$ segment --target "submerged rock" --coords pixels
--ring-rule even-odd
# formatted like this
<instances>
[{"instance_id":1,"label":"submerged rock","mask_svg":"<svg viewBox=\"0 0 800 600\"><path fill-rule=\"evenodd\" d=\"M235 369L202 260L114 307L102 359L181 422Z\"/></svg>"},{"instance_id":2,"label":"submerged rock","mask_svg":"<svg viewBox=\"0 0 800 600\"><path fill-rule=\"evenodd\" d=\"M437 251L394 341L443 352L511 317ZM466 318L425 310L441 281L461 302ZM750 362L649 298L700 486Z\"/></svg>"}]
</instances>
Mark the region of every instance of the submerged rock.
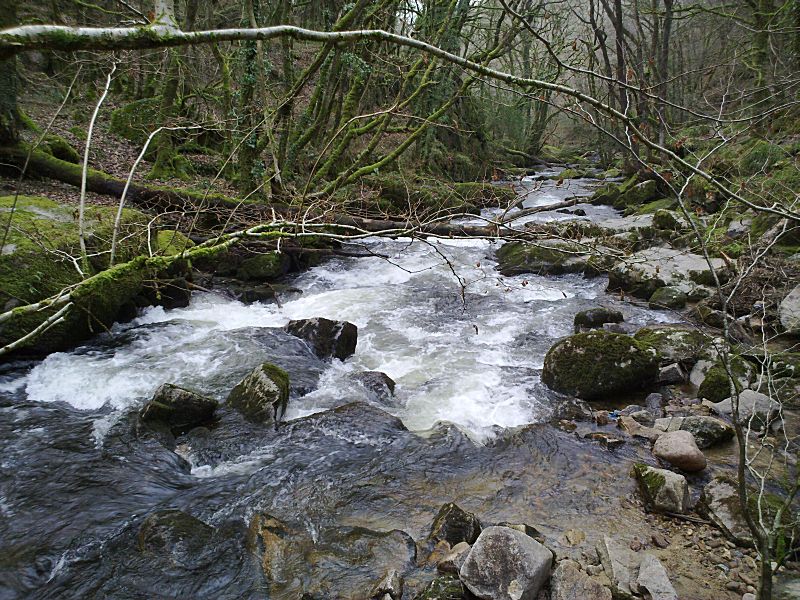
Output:
<instances>
[{"instance_id":1,"label":"submerged rock","mask_svg":"<svg viewBox=\"0 0 800 600\"><path fill-rule=\"evenodd\" d=\"M446 540L452 547L461 542L473 544L481 533L482 527L479 518L471 513L465 511L453 503L447 503L441 507L432 525L428 539L436 542Z\"/></svg>"},{"instance_id":2,"label":"submerged rock","mask_svg":"<svg viewBox=\"0 0 800 600\"><path fill-rule=\"evenodd\" d=\"M176 564L185 567L193 565L199 556L203 555L204 547L211 543L214 532L214 528L200 520L180 510L171 509L154 512L144 520L139 529L137 543L140 552L169 557Z\"/></svg>"},{"instance_id":3,"label":"submerged rock","mask_svg":"<svg viewBox=\"0 0 800 600\"><path fill-rule=\"evenodd\" d=\"M389 401L394 394L395 386L395 382L389 376L382 372L378 371L363 371L352 373L348 378L355 381L368 390L377 400L385 402Z\"/></svg>"},{"instance_id":4,"label":"submerged rock","mask_svg":"<svg viewBox=\"0 0 800 600\"><path fill-rule=\"evenodd\" d=\"M579 333L585 330L602 328L605 323L621 323L624 319L623 315L620 311L603 307L597 307L576 313L573 321L575 333Z\"/></svg>"},{"instance_id":5,"label":"submerged rock","mask_svg":"<svg viewBox=\"0 0 800 600\"><path fill-rule=\"evenodd\" d=\"M264 423L278 422L285 412L289 395L289 381L288 374L280 368L270 363L265 363L255 369L233 388L228 397L227 402L245 416L248 420Z\"/></svg>"},{"instance_id":6,"label":"submerged rock","mask_svg":"<svg viewBox=\"0 0 800 600\"><path fill-rule=\"evenodd\" d=\"M647 505L654 511L683 514L690 510L690 498L688 484L684 476L668 470L656 468L645 464L638 463L633 466L633 472L638 482L640 491Z\"/></svg>"},{"instance_id":7,"label":"submerged rock","mask_svg":"<svg viewBox=\"0 0 800 600\"><path fill-rule=\"evenodd\" d=\"M655 428L667 432L682 430L692 433L699 449L705 449L732 439L735 433L733 427L728 423L720 419L704 415L693 415L685 417L672 417L657 419L655 423Z\"/></svg>"},{"instance_id":8,"label":"submerged rock","mask_svg":"<svg viewBox=\"0 0 800 600\"><path fill-rule=\"evenodd\" d=\"M207 423L214 419L214 413L218 405L217 401L173 384L165 383L156 390L152 399L145 405L140 414L143 421L150 423L162 423L168 427L174 435L179 435L188 431L194 427Z\"/></svg>"},{"instance_id":9,"label":"submerged rock","mask_svg":"<svg viewBox=\"0 0 800 600\"><path fill-rule=\"evenodd\" d=\"M553 558L551 551L528 536L518 531L504 527L489 527L481 533L460 570L460 579L473 595L483 600L535 600L539 591L548 579Z\"/></svg>"},{"instance_id":10,"label":"submerged rock","mask_svg":"<svg viewBox=\"0 0 800 600\"><path fill-rule=\"evenodd\" d=\"M597 399L611 395L645 388L655 382L658 372L658 356L654 349L628 336L602 331L591 331L564 338L552 346L545 357L541 380L551 389L587 400Z\"/></svg>"},{"instance_id":11,"label":"submerged rock","mask_svg":"<svg viewBox=\"0 0 800 600\"><path fill-rule=\"evenodd\" d=\"M610 590L588 575L580 570L579 565L571 560L564 560L559 563L553 572L551 580L551 600L612 600L612 594Z\"/></svg>"},{"instance_id":12,"label":"submerged rock","mask_svg":"<svg viewBox=\"0 0 800 600\"><path fill-rule=\"evenodd\" d=\"M358 331L354 324L344 321L336 321L320 317L311 319L293 320L289 322L285 329L290 333L306 341L319 358L337 358L343 361L354 353L356 348Z\"/></svg>"},{"instance_id":13,"label":"submerged rock","mask_svg":"<svg viewBox=\"0 0 800 600\"><path fill-rule=\"evenodd\" d=\"M653 447L653 455L687 472L694 472L704 470L707 464L706 458L698 447L692 434L688 431L679 430L665 433L657 438Z\"/></svg>"}]
</instances>

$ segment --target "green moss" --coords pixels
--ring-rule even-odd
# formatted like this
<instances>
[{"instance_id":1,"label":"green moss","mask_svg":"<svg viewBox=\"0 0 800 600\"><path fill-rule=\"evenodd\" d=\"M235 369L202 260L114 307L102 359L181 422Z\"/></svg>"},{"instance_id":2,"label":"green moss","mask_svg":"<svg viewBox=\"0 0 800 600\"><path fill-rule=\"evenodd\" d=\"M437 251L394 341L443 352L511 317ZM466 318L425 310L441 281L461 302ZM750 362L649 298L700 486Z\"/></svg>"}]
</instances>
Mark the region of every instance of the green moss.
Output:
<instances>
[{"instance_id":1,"label":"green moss","mask_svg":"<svg viewBox=\"0 0 800 600\"><path fill-rule=\"evenodd\" d=\"M545 358L541 380L552 389L588 400L596 399L615 394L645 388L654 382L658 371L659 357L655 349L626 335L595 330L574 335L557 342L548 352Z\"/></svg>"},{"instance_id":2,"label":"green moss","mask_svg":"<svg viewBox=\"0 0 800 600\"><path fill-rule=\"evenodd\" d=\"M187 249L193 247L194 243L187 237L181 233L175 230L162 230L157 232L156 237L156 252L162 255L168 256L182 253Z\"/></svg>"},{"instance_id":3,"label":"green moss","mask_svg":"<svg viewBox=\"0 0 800 600\"><path fill-rule=\"evenodd\" d=\"M651 505L666 482L664 476L657 472L648 465L641 463L635 463L632 468L633 473L640 485L646 504Z\"/></svg>"},{"instance_id":4,"label":"green moss","mask_svg":"<svg viewBox=\"0 0 800 600\"><path fill-rule=\"evenodd\" d=\"M663 198L646 203L636 208L635 214L648 214L655 213L662 210L671 210L675 208L677 203L676 199Z\"/></svg>"},{"instance_id":5,"label":"green moss","mask_svg":"<svg viewBox=\"0 0 800 600\"><path fill-rule=\"evenodd\" d=\"M159 115L160 98L147 98L135 101L112 111L109 131L137 144L143 145L154 127L160 122Z\"/></svg>"},{"instance_id":6,"label":"green moss","mask_svg":"<svg viewBox=\"0 0 800 600\"><path fill-rule=\"evenodd\" d=\"M656 290L649 300L649 307L652 309L680 309L686 306L687 300L687 295L679 289L671 286L666 286Z\"/></svg>"},{"instance_id":7,"label":"green moss","mask_svg":"<svg viewBox=\"0 0 800 600\"><path fill-rule=\"evenodd\" d=\"M281 276L285 273L288 267L286 254L274 252L268 252L244 260L239 267L236 278L246 280L271 280Z\"/></svg>"},{"instance_id":8,"label":"green moss","mask_svg":"<svg viewBox=\"0 0 800 600\"><path fill-rule=\"evenodd\" d=\"M577 255L584 254L582 247L577 244L559 240L547 240L536 244L521 242L508 242L497 251L498 267L502 274L508 276L526 273L549 274L558 274L582 272L586 266L584 262L570 260Z\"/></svg>"},{"instance_id":9,"label":"green moss","mask_svg":"<svg viewBox=\"0 0 800 600\"><path fill-rule=\"evenodd\" d=\"M78 164L82 161L78 152L63 138L54 134L47 134L44 138L40 148L54 157L73 164Z\"/></svg>"},{"instance_id":10,"label":"green moss","mask_svg":"<svg viewBox=\"0 0 800 600\"><path fill-rule=\"evenodd\" d=\"M773 168L779 161L785 158L788 154L781 146L762 140L756 140L752 144L745 152L742 156L739 162L739 171L744 176L750 176L760 172L767 172Z\"/></svg>"},{"instance_id":11,"label":"green moss","mask_svg":"<svg viewBox=\"0 0 800 600\"><path fill-rule=\"evenodd\" d=\"M731 396L730 387L730 382L726 369L720 364L716 364L708 370L704 379L698 388L697 395L700 398L704 398L713 402L719 402ZM737 376L734 381L737 391L742 391L743 387L738 375L744 375L743 362L739 359L733 360L733 372Z\"/></svg>"},{"instance_id":12,"label":"green moss","mask_svg":"<svg viewBox=\"0 0 800 600\"><path fill-rule=\"evenodd\" d=\"M20 108L17 108L17 115L18 121L22 129L37 133L41 131L40 127L35 122L31 117Z\"/></svg>"},{"instance_id":13,"label":"green moss","mask_svg":"<svg viewBox=\"0 0 800 600\"><path fill-rule=\"evenodd\" d=\"M680 329L667 326L644 327L634 334L635 339L656 349L665 362L679 362L687 364L694 364L698 360L707 356L710 349L710 339L701 331L693 329Z\"/></svg>"},{"instance_id":14,"label":"green moss","mask_svg":"<svg viewBox=\"0 0 800 600\"><path fill-rule=\"evenodd\" d=\"M81 140L86 140L88 136L86 129L80 126L77 125L70 127L68 131L78 139Z\"/></svg>"},{"instance_id":15,"label":"green moss","mask_svg":"<svg viewBox=\"0 0 800 600\"><path fill-rule=\"evenodd\" d=\"M457 577L445 576L440 576L432 581L418 594L414 598L414 600L461 600L464 596L464 590L460 581Z\"/></svg>"}]
</instances>

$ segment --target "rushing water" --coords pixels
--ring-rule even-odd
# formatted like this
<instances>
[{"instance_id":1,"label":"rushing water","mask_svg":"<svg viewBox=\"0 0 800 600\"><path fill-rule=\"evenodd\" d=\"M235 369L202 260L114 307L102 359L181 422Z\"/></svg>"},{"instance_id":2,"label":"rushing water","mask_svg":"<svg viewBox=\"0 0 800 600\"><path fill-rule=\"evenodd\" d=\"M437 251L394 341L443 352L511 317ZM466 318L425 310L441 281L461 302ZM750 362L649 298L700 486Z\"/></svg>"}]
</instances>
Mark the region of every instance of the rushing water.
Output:
<instances>
[{"instance_id":1,"label":"rushing water","mask_svg":"<svg viewBox=\"0 0 800 600\"><path fill-rule=\"evenodd\" d=\"M436 505L466 495L468 504L499 517L521 519L533 507L532 490L546 484L544 496L574 484L562 510L578 514L598 505L585 486L609 476L591 472L608 459L587 454L550 427L509 438L504 429L548 421L564 401L543 386L539 377L545 352L557 338L571 333L574 313L598 304L622 309L628 321L638 325L666 319L665 315L622 303L604 293L605 278L520 276L500 278L493 254L498 244L486 241L369 239L362 244L372 258L336 258L295 278L291 284L303 292L283 297L281 304L243 304L215 294L196 294L187 308L166 311L156 307L83 347L28 365L13 365L0 375L0 434L2 438L0 529L6 547L0 559L0 597L264 597L263 571L244 559L245 525L262 510L282 516L310 536L309 544L350 538L335 527L368 526L380 531L403 526L416 537ZM164 381L186 385L223 400L233 385L252 368L267 359L287 368L293 383L287 419L294 421L274 432L247 423L225 409L218 428L189 433L174 452L137 427L132 415ZM216 527L199 552L179 568L169 552L169 568L136 550L135 533L148 511L177 507ZM356 354L344 362L322 363L301 342L278 329L291 319L319 317L351 321L360 328ZM392 400L377 399L348 376L363 370L383 371L398 383ZM551 183L529 192L525 206L550 203L587 189L578 181L559 188ZM318 583L357 567L314 568L305 554L294 567ZM584 206L594 220L614 216L613 210ZM310 583L297 573L284 589L297 591ZM523 475L535 460L548 463L535 474ZM543 213L529 220L569 218L563 214ZM508 469L515 463L520 471L510 479ZM505 503L492 500L509 493ZM528 477L528 489L517 488Z\"/></svg>"}]
</instances>

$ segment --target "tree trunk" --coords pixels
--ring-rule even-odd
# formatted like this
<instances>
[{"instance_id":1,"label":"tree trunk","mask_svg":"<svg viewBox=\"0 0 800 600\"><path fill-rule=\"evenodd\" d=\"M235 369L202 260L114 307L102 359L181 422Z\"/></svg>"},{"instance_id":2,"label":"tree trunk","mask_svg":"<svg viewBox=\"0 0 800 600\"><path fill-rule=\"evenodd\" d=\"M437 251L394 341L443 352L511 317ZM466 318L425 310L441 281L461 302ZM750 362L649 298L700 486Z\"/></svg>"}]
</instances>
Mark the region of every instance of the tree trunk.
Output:
<instances>
[{"instance_id":1,"label":"tree trunk","mask_svg":"<svg viewBox=\"0 0 800 600\"><path fill-rule=\"evenodd\" d=\"M19 141L19 116L17 102L17 88L16 55L0 61L0 146L13 146ZM0 0L0 30L16 25L17 0Z\"/></svg>"}]
</instances>

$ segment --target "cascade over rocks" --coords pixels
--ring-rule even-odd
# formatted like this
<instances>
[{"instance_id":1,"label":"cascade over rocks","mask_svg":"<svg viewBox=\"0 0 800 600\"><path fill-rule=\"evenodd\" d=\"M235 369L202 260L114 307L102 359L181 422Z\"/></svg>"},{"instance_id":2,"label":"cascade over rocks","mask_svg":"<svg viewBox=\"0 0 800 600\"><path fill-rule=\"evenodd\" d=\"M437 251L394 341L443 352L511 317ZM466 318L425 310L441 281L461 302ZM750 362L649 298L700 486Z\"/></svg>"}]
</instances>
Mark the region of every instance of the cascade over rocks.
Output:
<instances>
[{"instance_id":1,"label":"cascade over rocks","mask_svg":"<svg viewBox=\"0 0 800 600\"><path fill-rule=\"evenodd\" d=\"M233 388L228 397L227 402L239 411L249 420L262 423L277 423L285 412L289 395L289 378L287 373L282 369L270 363L265 363L256 368Z\"/></svg>"},{"instance_id":2,"label":"cascade over rocks","mask_svg":"<svg viewBox=\"0 0 800 600\"><path fill-rule=\"evenodd\" d=\"M212 420L218 404L216 400L201 395L193 391L166 382L156 390L153 397L144 407L141 412L142 420L149 423L162 423L168 427L174 435L179 435L188 431L194 427L205 424Z\"/></svg>"},{"instance_id":3,"label":"cascade over rocks","mask_svg":"<svg viewBox=\"0 0 800 600\"><path fill-rule=\"evenodd\" d=\"M654 383L658 374L658 354L653 348L625 335L596 330L570 336L559 341L549 350L545 358L541 380L551 389L587 400L599 399L614 394L642 389Z\"/></svg>"},{"instance_id":4,"label":"cascade over rocks","mask_svg":"<svg viewBox=\"0 0 800 600\"><path fill-rule=\"evenodd\" d=\"M470 592L482 600L535 600L540 590L549 577L553 558L551 551L525 534L510 528L493 526L484 530L478 538L460 570L460 579Z\"/></svg>"},{"instance_id":5,"label":"cascade over rocks","mask_svg":"<svg viewBox=\"0 0 800 600\"><path fill-rule=\"evenodd\" d=\"M320 317L311 319L292 320L285 327L286 331L306 341L319 358L337 358L343 361L354 353L356 348L358 331L354 324L344 321L336 321Z\"/></svg>"}]
</instances>

